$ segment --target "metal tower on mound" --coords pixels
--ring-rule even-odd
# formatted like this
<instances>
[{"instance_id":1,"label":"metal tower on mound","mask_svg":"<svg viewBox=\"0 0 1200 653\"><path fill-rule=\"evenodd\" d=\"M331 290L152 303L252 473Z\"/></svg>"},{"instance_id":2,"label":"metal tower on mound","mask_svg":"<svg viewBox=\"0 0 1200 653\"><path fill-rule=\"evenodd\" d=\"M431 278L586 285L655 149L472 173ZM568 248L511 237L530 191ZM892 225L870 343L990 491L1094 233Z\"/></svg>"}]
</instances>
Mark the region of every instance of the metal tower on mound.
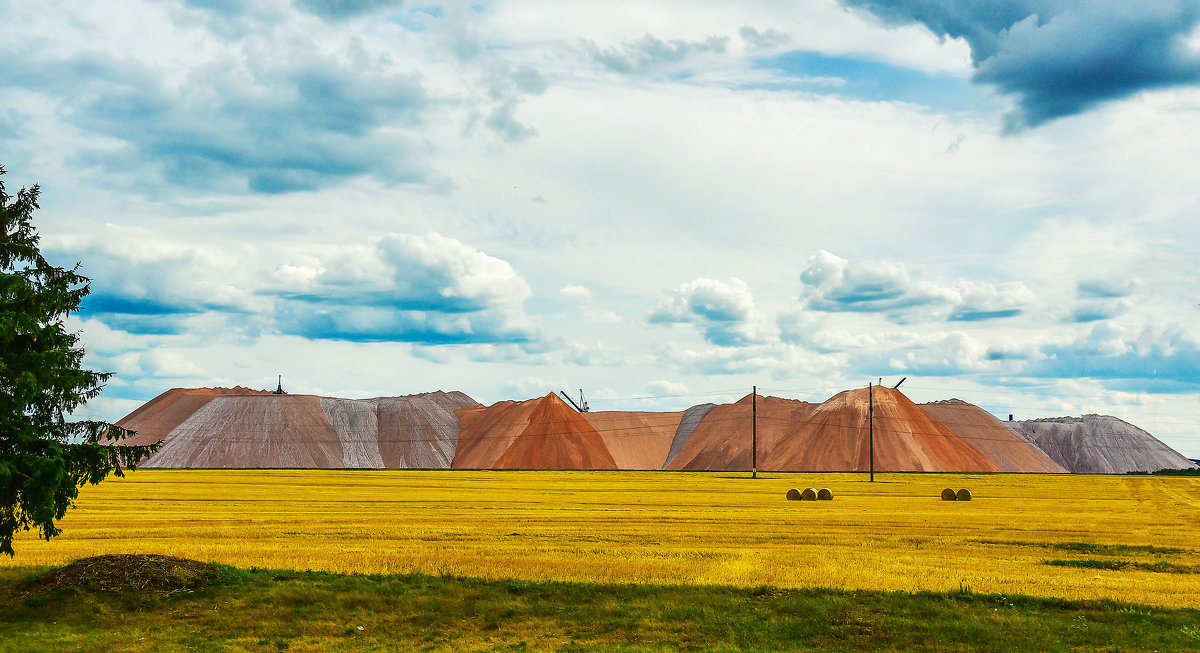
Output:
<instances>
[{"instance_id":1,"label":"metal tower on mound","mask_svg":"<svg viewBox=\"0 0 1200 653\"><path fill-rule=\"evenodd\" d=\"M589 412L589 407L584 396L583 390L580 388L580 393L579 402L577 403L564 391L560 391L559 394L571 405L579 412L584 413Z\"/></svg>"}]
</instances>

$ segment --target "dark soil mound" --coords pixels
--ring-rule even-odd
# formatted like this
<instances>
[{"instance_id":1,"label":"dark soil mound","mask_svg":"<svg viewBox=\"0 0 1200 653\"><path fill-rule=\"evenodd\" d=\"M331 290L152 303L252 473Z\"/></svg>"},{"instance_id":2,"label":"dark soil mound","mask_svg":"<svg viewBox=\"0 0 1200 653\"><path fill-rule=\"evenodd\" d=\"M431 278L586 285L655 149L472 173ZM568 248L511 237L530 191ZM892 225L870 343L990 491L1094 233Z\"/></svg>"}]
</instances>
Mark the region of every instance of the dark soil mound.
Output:
<instances>
[{"instance_id":1,"label":"dark soil mound","mask_svg":"<svg viewBox=\"0 0 1200 653\"><path fill-rule=\"evenodd\" d=\"M128 554L124 555L105 555L81 559L44 575L22 583L15 588L18 595L27 597L44 595L60 589L75 588L117 593L168 594L196 590L215 583L221 577L218 568L211 564L177 557L149 554Z\"/></svg>"}]
</instances>

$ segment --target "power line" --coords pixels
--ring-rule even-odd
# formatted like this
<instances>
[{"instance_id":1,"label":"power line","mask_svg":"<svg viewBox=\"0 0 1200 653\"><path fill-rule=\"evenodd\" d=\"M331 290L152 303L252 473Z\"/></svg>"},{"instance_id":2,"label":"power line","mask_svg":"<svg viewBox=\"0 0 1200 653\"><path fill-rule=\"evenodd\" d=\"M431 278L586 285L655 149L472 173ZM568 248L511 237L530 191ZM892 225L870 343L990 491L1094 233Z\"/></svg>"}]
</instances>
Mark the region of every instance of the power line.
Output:
<instances>
[{"instance_id":1,"label":"power line","mask_svg":"<svg viewBox=\"0 0 1200 653\"><path fill-rule=\"evenodd\" d=\"M463 438L460 431L456 436L431 438L341 438L333 431L334 439L315 441L342 444L427 444L465 441L470 442L497 440L513 441L523 438L560 438L572 435L569 431L538 433L525 433L519 429L535 424L540 427L578 425L578 420L539 420L533 423L528 419L492 422L484 428L488 430L503 430L501 435L485 435ZM928 437L938 437L979 442L997 442L1038 447L1014 432L1011 437L998 438L978 436L955 432L952 426L979 428L976 422L944 422L927 415L931 422L947 427L948 433L917 430L910 428L892 429L892 434ZM799 419L760 414L757 419L798 428L812 426L835 429L845 432L858 432L858 437L870 428L869 424L838 422L822 419ZM584 419L595 433L603 438L607 434L613 437L646 437L650 434L632 432L656 428L678 427L679 422L669 417L664 424L642 424L613 428L598 428L589 421L597 414L589 414ZM747 415L712 416L710 411L697 427L719 427L724 423L746 423ZM216 440L222 443L252 444L265 442L263 437L239 434L238 437L220 437ZM326 421L298 422L282 433L307 427L322 429L333 426ZM1140 447L1130 447L1092 442L1090 447L1114 451L1146 451ZM276 421L251 421L231 419L227 421L243 426L278 426ZM187 440L206 439L194 435L195 431L189 430L178 433L172 440L179 438ZM874 419L908 422L909 418L902 416L875 415ZM726 404L725 407L743 409L750 408L742 404ZM1007 428L998 420L991 428ZM590 431L576 432L575 435L588 435ZM628 420L613 414L612 419ZM219 427L211 430L220 432ZM164 437L175 430L171 429Z\"/></svg>"}]
</instances>

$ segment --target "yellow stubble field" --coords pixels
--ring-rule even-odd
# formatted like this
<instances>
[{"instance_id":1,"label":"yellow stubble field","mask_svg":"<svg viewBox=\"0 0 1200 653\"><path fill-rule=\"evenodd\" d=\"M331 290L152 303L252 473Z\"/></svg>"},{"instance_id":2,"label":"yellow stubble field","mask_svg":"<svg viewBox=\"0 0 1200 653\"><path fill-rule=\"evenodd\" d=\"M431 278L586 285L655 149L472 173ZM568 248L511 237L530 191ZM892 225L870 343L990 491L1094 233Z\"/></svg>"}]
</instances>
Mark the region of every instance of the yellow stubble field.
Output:
<instances>
[{"instance_id":1,"label":"yellow stubble field","mask_svg":"<svg viewBox=\"0 0 1200 653\"><path fill-rule=\"evenodd\" d=\"M1105 598L1156 605L1200 608L1200 478L1129 476L881 474L870 484L864 474L761 474L753 481L747 473L259 470L140 470L83 490L76 508L61 522L64 534L47 543L27 533L15 542L16 558L0 557L0 565L61 564L80 557L108 553L160 553L241 566L375 573L417 572L493 578L863 589L1016 593L1067 598ZM787 489L831 487L833 502L786 502ZM1127 567L1119 570L1046 565L1047 560L1111 561ZM940 491L945 488L970 488L974 501L941 502Z\"/></svg>"}]
</instances>

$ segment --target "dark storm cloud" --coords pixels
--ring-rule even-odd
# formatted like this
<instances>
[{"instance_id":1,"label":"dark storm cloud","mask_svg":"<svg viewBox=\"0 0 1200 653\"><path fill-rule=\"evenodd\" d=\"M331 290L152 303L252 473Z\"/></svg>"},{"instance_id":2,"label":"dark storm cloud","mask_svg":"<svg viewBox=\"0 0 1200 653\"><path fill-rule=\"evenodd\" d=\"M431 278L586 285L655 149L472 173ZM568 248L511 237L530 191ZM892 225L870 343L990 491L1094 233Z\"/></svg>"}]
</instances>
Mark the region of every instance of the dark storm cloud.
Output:
<instances>
[{"instance_id":1,"label":"dark storm cloud","mask_svg":"<svg viewBox=\"0 0 1200 653\"><path fill-rule=\"evenodd\" d=\"M1140 91L1200 82L1200 55L1186 43L1200 21L1200 4L1190 0L1156 0L1134 3L1117 0L1078 1L1056 0L1019 0L1000 2L985 0L841 0L847 6L863 9L891 25L920 23L940 37L962 38L970 45L975 81L988 84L1017 101L1017 112L1009 117L1009 128L1033 127L1060 117L1081 113L1103 102L1125 98Z\"/></svg>"}]
</instances>

